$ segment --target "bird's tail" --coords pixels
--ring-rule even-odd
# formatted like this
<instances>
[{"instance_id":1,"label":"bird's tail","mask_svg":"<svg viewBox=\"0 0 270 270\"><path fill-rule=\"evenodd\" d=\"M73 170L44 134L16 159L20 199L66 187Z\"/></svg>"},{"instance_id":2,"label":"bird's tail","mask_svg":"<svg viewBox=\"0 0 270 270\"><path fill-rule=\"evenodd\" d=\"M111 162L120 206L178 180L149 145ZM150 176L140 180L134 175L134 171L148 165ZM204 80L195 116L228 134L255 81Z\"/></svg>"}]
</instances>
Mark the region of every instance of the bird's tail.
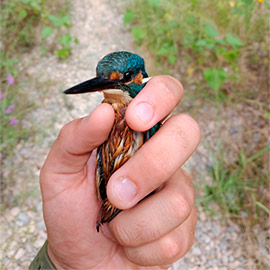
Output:
<instances>
[{"instance_id":1,"label":"bird's tail","mask_svg":"<svg viewBox=\"0 0 270 270\"><path fill-rule=\"evenodd\" d=\"M112 206L108 199L105 199L102 204L97 218L96 225L96 229L98 233L99 231L100 226L104 224L105 223L109 222L121 212L122 210L115 208L117 207Z\"/></svg>"}]
</instances>

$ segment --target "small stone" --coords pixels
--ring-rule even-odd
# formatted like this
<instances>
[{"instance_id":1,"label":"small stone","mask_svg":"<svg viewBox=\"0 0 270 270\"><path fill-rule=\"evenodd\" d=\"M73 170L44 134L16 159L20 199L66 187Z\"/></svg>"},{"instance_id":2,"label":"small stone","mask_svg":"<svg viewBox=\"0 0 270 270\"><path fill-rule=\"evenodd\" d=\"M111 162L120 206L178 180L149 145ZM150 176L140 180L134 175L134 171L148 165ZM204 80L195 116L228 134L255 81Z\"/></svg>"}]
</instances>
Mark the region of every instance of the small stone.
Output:
<instances>
[{"instance_id":1,"label":"small stone","mask_svg":"<svg viewBox=\"0 0 270 270\"><path fill-rule=\"evenodd\" d=\"M243 256L242 256L239 258L240 262L244 262L245 261L245 257Z\"/></svg>"},{"instance_id":2,"label":"small stone","mask_svg":"<svg viewBox=\"0 0 270 270\"><path fill-rule=\"evenodd\" d=\"M211 259L213 260L209 260L208 263L210 266L214 266L218 265L218 260L216 259Z\"/></svg>"},{"instance_id":3,"label":"small stone","mask_svg":"<svg viewBox=\"0 0 270 270\"><path fill-rule=\"evenodd\" d=\"M222 240L224 241L220 242L219 246L220 250L224 251L225 250L228 248L228 242L226 240Z\"/></svg>"},{"instance_id":4,"label":"small stone","mask_svg":"<svg viewBox=\"0 0 270 270\"><path fill-rule=\"evenodd\" d=\"M14 256L15 250L10 248L9 249L6 254L8 258L12 258Z\"/></svg>"},{"instance_id":5,"label":"small stone","mask_svg":"<svg viewBox=\"0 0 270 270\"><path fill-rule=\"evenodd\" d=\"M33 245L29 243L26 243L25 246L25 248L28 254L30 254L31 253L33 249Z\"/></svg>"},{"instance_id":6,"label":"small stone","mask_svg":"<svg viewBox=\"0 0 270 270\"><path fill-rule=\"evenodd\" d=\"M213 233L216 237L220 235L220 227L218 227L214 222L212 231Z\"/></svg>"},{"instance_id":7,"label":"small stone","mask_svg":"<svg viewBox=\"0 0 270 270\"><path fill-rule=\"evenodd\" d=\"M229 239L232 240L236 240L239 236L236 234L238 233L232 232L230 235Z\"/></svg>"},{"instance_id":8,"label":"small stone","mask_svg":"<svg viewBox=\"0 0 270 270\"><path fill-rule=\"evenodd\" d=\"M201 251L198 247L194 247L191 252L192 252L192 254L196 256L200 256L201 255Z\"/></svg>"},{"instance_id":9,"label":"small stone","mask_svg":"<svg viewBox=\"0 0 270 270\"><path fill-rule=\"evenodd\" d=\"M229 234L230 233L234 232L234 228L230 226L229 227L228 226L226 230Z\"/></svg>"},{"instance_id":10,"label":"small stone","mask_svg":"<svg viewBox=\"0 0 270 270\"><path fill-rule=\"evenodd\" d=\"M42 212L42 208L43 208L41 201L37 206L37 208L36 208L38 213L41 212Z\"/></svg>"},{"instance_id":11,"label":"small stone","mask_svg":"<svg viewBox=\"0 0 270 270\"><path fill-rule=\"evenodd\" d=\"M199 218L202 222L206 221L207 218L205 212L200 212L199 214Z\"/></svg>"},{"instance_id":12,"label":"small stone","mask_svg":"<svg viewBox=\"0 0 270 270\"><path fill-rule=\"evenodd\" d=\"M3 265L5 265L11 260L7 257L5 257L3 260Z\"/></svg>"},{"instance_id":13,"label":"small stone","mask_svg":"<svg viewBox=\"0 0 270 270\"><path fill-rule=\"evenodd\" d=\"M20 213L18 216L18 218L20 222L21 223L17 224L22 226L28 224L30 222L30 218L25 214L24 213Z\"/></svg>"},{"instance_id":14,"label":"small stone","mask_svg":"<svg viewBox=\"0 0 270 270\"><path fill-rule=\"evenodd\" d=\"M236 261L232 262L229 266L231 266L228 268L233 269L234 269L238 267L240 265L241 265L240 261Z\"/></svg>"},{"instance_id":15,"label":"small stone","mask_svg":"<svg viewBox=\"0 0 270 270\"><path fill-rule=\"evenodd\" d=\"M235 252L233 254L234 258L239 258L240 257L242 253L242 249L241 248L237 248Z\"/></svg>"},{"instance_id":16,"label":"small stone","mask_svg":"<svg viewBox=\"0 0 270 270\"><path fill-rule=\"evenodd\" d=\"M35 231L35 227L36 226L32 225L28 228L28 232L30 233L33 233Z\"/></svg>"},{"instance_id":17,"label":"small stone","mask_svg":"<svg viewBox=\"0 0 270 270\"><path fill-rule=\"evenodd\" d=\"M223 255L221 261L222 259L222 263L225 265L229 264L228 263L228 257L225 255Z\"/></svg>"},{"instance_id":18,"label":"small stone","mask_svg":"<svg viewBox=\"0 0 270 270\"><path fill-rule=\"evenodd\" d=\"M229 257L229 261L230 263L234 261L234 258L231 254Z\"/></svg>"},{"instance_id":19,"label":"small stone","mask_svg":"<svg viewBox=\"0 0 270 270\"><path fill-rule=\"evenodd\" d=\"M45 224L43 220L44 219L40 220L37 224L37 227L42 230L43 230L47 229L45 228Z\"/></svg>"},{"instance_id":20,"label":"small stone","mask_svg":"<svg viewBox=\"0 0 270 270\"><path fill-rule=\"evenodd\" d=\"M211 240L209 236L208 235L204 235L203 238L203 242L205 243L209 243Z\"/></svg>"},{"instance_id":21,"label":"small stone","mask_svg":"<svg viewBox=\"0 0 270 270\"><path fill-rule=\"evenodd\" d=\"M11 209L10 214L15 217L16 216L18 215L20 211L19 207L15 207Z\"/></svg>"},{"instance_id":22,"label":"small stone","mask_svg":"<svg viewBox=\"0 0 270 270\"><path fill-rule=\"evenodd\" d=\"M28 240L26 239L28 238L24 237L22 239L21 237L21 242L24 243Z\"/></svg>"},{"instance_id":23,"label":"small stone","mask_svg":"<svg viewBox=\"0 0 270 270\"><path fill-rule=\"evenodd\" d=\"M44 239L38 239L34 242L34 246L39 249L43 246L44 242Z\"/></svg>"},{"instance_id":24,"label":"small stone","mask_svg":"<svg viewBox=\"0 0 270 270\"><path fill-rule=\"evenodd\" d=\"M14 258L16 259L14 260L20 260L18 259L22 258L25 253L25 250L21 248L20 248L16 254Z\"/></svg>"},{"instance_id":25,"label":"small stone","mask_svg":"<svg viewBox=\"0 0 270 270\"><path fill-rule=\"evenodd\" d=\"M32 211L27 211L27 216L32 219L34 218L36 214Z\"/></svg>"},{"instance_id":26,"label":"small stone","mask_svg":"<svg viewBox=\"0 0 270 270\"><path fill-rule=\"evenodd\" d=\"M208 126L209 130L214 130L215 129L215 125L216 121L211 121Z\"/></svg>"}]
</instances>

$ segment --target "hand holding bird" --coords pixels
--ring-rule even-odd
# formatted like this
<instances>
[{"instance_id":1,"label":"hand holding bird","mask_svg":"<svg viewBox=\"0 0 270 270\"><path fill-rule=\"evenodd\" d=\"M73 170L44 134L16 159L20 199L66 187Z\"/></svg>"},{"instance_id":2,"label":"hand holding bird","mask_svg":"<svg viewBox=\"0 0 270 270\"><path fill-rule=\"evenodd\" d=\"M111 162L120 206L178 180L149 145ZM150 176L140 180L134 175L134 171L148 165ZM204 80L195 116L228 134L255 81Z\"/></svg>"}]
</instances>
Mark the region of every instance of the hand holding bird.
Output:
<instances>
[{"instance_id":1,"label":"hand holding bird","mask_svg":"<svg viewBox=\"0 0 270 270\"><path fill-rule=\"evenodd\" d=\"M107 140L115 121L115 112L111 105L104 103L99 106L87 117L73 121L64 127L52 148L42 169L40 179L43 199L44 217L48 234L48 250L49 256L57 268L102 269L144 269L144 266L162 267L171 263L184 255L189 249L193 243L196 218L193 190L190 179L180 168L195 150L200 140L200 132L197 124L191 117L181 114L170 117L153 137L142 145L140 149L122 166L112 174L107 184L106 193L109 200L117 209L125 209L109 223L104 224L102 233L97 233L95 228L96 218L100 210L100 203L96 197L95 178L96 156L95 149ZM147 84L127 107L125 115L126 121L129 127L138 132L146 132L167 116L171 112L182 97L182 88L179 82L170 76L157 76L150 80ZM142 201L145 196L162 185L162 189Z\"/></svg>"}]
</instances>

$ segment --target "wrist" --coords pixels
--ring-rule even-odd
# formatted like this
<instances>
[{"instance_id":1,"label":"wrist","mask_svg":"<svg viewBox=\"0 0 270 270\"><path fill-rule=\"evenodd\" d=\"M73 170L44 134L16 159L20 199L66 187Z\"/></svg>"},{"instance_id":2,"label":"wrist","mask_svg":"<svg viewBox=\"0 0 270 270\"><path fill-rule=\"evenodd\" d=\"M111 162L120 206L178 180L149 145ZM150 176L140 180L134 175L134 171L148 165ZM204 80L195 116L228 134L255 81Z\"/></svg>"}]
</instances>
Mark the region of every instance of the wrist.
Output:
<instances>
[{"instance_id":1,"label":"wrist","mask_svg":"<svg viewBox=\"0 0 270 270\"><path fill-rule=\"evenodd\" d=\"M46 240L44 244L34 259L31 263L29 267L30 270L34 269L47 270L53 270L57 268L51 260L48 254L48 248L47 250L48 245L48 241Z\"/></svg>"},{"instance_id":2,"label":"wrist","mask_svg":"<svg viewBox=\"0 0 270 270\"><path fill-rule=\"evenodd\" d=\"M70 267L66 266L66 267L60 262L59 261L56 257L51 248L49 242L47 246L47 251L48 257L49 257L51 261L54 265L57 270L63 269L67 269Z\"/></svg>"}]
</instances>

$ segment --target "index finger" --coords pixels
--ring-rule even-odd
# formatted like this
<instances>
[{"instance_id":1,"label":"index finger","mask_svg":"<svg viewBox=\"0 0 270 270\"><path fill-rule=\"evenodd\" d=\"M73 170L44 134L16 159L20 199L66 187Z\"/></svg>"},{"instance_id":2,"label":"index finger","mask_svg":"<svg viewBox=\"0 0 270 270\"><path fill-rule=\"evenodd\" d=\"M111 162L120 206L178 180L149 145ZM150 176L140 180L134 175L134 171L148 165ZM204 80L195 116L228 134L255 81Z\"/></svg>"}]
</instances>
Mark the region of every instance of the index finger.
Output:
<instances>
[{"instance_id":1,"label":"index finger","mask_svg":"<svg viewBox=\"0 0 270 270\"><path fill-rule=\"evenodd\" d=\"M170 76L166 75L161 75L152 78L146 85L129 105L126 112L126 120L129 126L133 129L137 131L145 131L153 127L157 123L163 119L172 112L175 107L180 101L183 95L183 88L180 82L174 78Z\"/></svg>"}]
</instances>

